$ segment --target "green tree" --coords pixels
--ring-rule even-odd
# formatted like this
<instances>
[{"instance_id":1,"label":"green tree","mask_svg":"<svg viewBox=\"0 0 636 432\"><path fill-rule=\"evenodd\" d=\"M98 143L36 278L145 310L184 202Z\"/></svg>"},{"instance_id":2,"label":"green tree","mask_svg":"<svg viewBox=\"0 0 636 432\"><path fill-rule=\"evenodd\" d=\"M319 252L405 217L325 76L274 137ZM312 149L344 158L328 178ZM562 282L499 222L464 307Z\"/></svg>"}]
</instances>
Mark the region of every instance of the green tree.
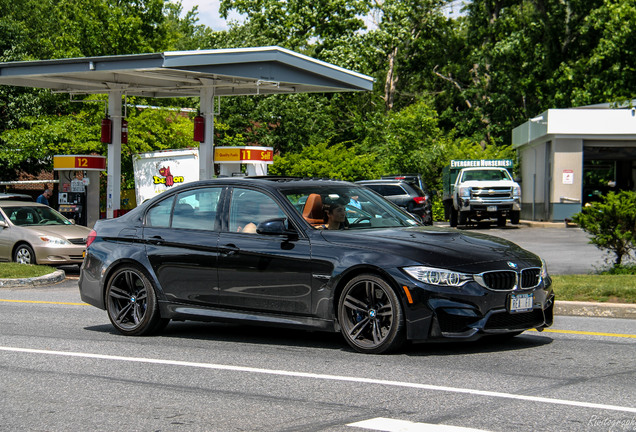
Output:
<instances>
[{"instance_id":1,"label":"green tree","mask_svg":"<svg viewBox=\"0 0 636 432\"><path fill-rule=\"evenodd\" d=\"M291 153L284 156L275 156L273 165L268 170L269 174L277 175L302 177L329 178L350 181L379 177L379 173L374 155L360 153L354 148L347 148L344 143L329 145L325 143L305 146L300 153Z\"/></svg>"},{"instance_id":2,"label":"green tree","mask_svg":"<svg viewBox=\"0 0 636 432\"><path fill-rule=\"evenodd\" d=\"M246 16L244 23L232 27L240 27L249 31L245 32L238 30L234 31L234 42L247 46L254 46L274 44L320 58L320 51L332 49L339 39L352 35L365 26L361 18L368 10L365 0L324 0L320 1L304 0L290 0L282 2L277 0L221 0L220 5L220 15L227 19L229 11L234 11ZM236 37L243 35L250 40L241 40Z\"/></svg>"},{"instance_id":3,"label":"green tree","mask_svg":"<svg viewBox=\"0 0 636 432\"><path fill-rule=\"evenodd\" d=\"M629 255L636 247L636 191L623 191L618 193L610 192L599 202L594 202L584 208L578 213L573 216L573 221L578 224L581 228L592 236L590 243L595 244L598 248L614 254L614 267L619 267L624 257Z\"/></svg>"}]
</instances>

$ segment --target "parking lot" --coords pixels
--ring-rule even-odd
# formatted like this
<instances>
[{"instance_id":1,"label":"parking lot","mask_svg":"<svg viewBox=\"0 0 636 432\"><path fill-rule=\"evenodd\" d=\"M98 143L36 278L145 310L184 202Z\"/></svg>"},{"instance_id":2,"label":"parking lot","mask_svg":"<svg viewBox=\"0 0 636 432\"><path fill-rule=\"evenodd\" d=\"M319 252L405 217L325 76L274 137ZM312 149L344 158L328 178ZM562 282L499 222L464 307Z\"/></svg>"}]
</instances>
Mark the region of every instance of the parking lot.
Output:
<instances>
[{"instance_id":1,"label":"parking lot","mask_svg":"<svg viewBox=\"0 0 636 432\"><path fill-rule=\"evenodd\" d=\"M605 259L611 256L600 250L594 245L589 243L590 236L578 227L567 227L562 223L539 223L523 222L518 225L510 225L500 228L493 224L483 224L457 229L467 230L500 237L511 241L537 254L546 260L550 274L586 274L606 266ZM448 226L448 222L435 225Z\"/></svg>"}]
</instances>

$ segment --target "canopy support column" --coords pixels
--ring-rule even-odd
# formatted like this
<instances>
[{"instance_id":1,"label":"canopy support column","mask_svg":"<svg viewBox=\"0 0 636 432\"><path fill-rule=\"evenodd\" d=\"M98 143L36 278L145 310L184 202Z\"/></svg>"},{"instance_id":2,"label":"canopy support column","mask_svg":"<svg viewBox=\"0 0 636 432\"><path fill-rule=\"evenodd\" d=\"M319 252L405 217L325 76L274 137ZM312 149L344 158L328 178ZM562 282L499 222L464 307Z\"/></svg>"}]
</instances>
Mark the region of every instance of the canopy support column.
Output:
<instances>
[{"instance_id":1,"label":"canopy support column","mask_svg":"<svg viewBox=\"0 0 636 432\"><path fill-rule=\"evenodd\" d=\"M205 118L204 141L200 143L199 150L199 180L208 180L214 178L214 91L214 87L211 86L201 87L200 98L200 102L201 116Z\"/></svg>"},{"instance_id":2,"label":"canopy support column","mask_svg":"<svg viewBox=\"0 0 636 432\"><path fill-rule=\"evenodd\" d=\"M108 146L107 165L107 218L110 219L119 214L121 199L121 136L122 114L122 101L123 91L114 91L108 93L108 113L112 121L111 143L106 146Z\"/></svg>"}]
</instances>

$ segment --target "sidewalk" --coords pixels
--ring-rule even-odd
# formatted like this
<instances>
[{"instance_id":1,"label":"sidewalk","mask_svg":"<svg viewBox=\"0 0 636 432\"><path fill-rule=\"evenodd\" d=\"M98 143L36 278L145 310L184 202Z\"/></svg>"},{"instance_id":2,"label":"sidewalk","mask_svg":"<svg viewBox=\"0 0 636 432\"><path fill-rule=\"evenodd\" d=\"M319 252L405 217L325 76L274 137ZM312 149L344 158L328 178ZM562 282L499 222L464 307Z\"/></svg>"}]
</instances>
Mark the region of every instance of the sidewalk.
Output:
<instances>
[{"instance_id":1,"label":"sidewalk","mask_svg":"<svg viewBox=\"0 0 636 432\"><path fill-rule=\"evenodd\" d=\"M554 315L617 318L636 319L636 304L600 303L584 302L562 301L556 301ZM0 289L5 288L18 288L43 287L61 282L66 278L64 270L58 270L53 273L41 277L22 279L0 279Z\"/></svg>"}]
</instances>

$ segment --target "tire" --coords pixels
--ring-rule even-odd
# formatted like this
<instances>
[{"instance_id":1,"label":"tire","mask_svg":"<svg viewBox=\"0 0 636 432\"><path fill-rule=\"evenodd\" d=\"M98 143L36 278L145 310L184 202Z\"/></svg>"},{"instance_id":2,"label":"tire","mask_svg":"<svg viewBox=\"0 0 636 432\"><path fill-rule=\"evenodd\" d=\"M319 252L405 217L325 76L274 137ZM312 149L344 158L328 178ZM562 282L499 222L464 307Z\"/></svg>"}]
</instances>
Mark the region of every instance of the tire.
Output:
<instances>
[{"instance_id":1,"label":"tire","mask_svg":"<svg viewBox=\"0 0 636 432\"><path fill-rule=\"evenodd\" d=\"M466 225L468 221L468 212L460 212L462 211L458 212L458 224L461 225Z\"/></svg>"},{"instance_id":2,"label":"tire","mask_svg":"<svg viewBox=\"0 0 636 432\"><path fill-rule=\"evenodd\" d=\"M131 265L127 265L117 269L108 280L106 291L106 299L105 303L109 318L114 327L122 334L133 336L150 335L164 328L170 320L160 318L156 294L152 283L139 267Z\"/></svg>"},{"instance_id":3,"label":"tire","mask_svg":"<svg viewBox=\"0 0 636 432\"><path fill-rule=\"evenodd\" d=\"M457 227L458 223L458 214L457 210L454 209L454 207L451 207L450 214L450 226L453 227Z\"/></svg>"},{"instance_id":4,"label":"tire","mask_svg":"<svg viewBox=\"0 0 636 432\"><path fill-rule=\"evenodd\" d=\"M386 281L376 275L362 274L349 281L341 293L338 305L338 317L342 334L349 345L358 352L370 354L379 354L397 350L403 345L406 339L405 332L405 320L401 303L395 292Z\"/></svg>"},{"instance_id":5,"label":"tire","mask_svg":"<svg viewBox=\"0 0 636 432\"><path fill-rule=\"evenodd\" d=\"M511 224L518 225L520 221L520 211L512 211L511 214L510 218Z\"/></svg>"},{"instance_id":6,"label":"tire","mask_svg":"<svg viewBox=\"0 0 636 432\"><path fill-rule=\"evenodd\" d=\"M21 244L15 249L13 257L14 262L22 264L36 264L36 259L35 254L31 246L27 244Z\"/></svg>"},{"instance_id":7,"label":"tire","mask_svg":"<svg viewBox=\"0 0 636 432\"><path fill-rule=\"evenodd\" d=\"M505 216L501 216L501 215L497 217L497 226L500 227L505 227L507 221Z\"/></svg>"}]
</instances>

